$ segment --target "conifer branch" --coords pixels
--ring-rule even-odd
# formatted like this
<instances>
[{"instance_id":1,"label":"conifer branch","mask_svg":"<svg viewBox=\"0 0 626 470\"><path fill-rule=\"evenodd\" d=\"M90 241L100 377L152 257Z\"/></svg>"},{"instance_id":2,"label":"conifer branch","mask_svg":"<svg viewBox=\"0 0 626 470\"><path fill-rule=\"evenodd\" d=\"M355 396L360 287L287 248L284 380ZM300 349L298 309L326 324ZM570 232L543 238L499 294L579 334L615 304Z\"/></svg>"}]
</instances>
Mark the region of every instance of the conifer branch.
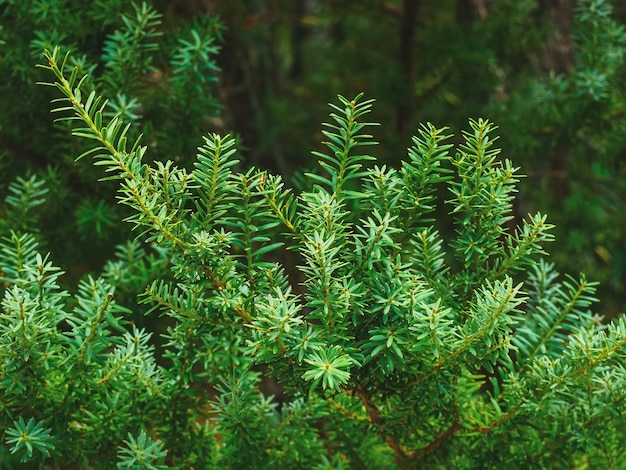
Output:
<instances>
[{"instance_id":1,"label":"conifer branch","mask_svg":"<svg viewBox=\"0 0 626 470\"><path fill-rule=\"evenodd\" d=\"M189 245L170 230L171 224L166 224L163 219L173 219L175 214L167 214L167 210L160 209L158 214L153 206L154 194L148 198L146 190L150 187L148 180L151 172L150 168L140 162L147 148L139 145L139 138L133 145L130 151L126 151L127 133L131 124L124 125L119 117L114 117L107 126L103 126L102 115L107 103L102 101L92 91L83 105L82 99L81 86L87 76L77 79L78 68L74 68L69 79L64 76L68 54L59 65L60 48L56 48L53 52L46 51L45 56L48 62L48 66L40 66L53 72L57 79L56 83L43 83L44 85L53 86L59 89L66 98L60 100L68 101L70 106L58 107L53 111L58 112L70 110L75 115L60 120L79 120L88 127L74 130L73 135L96 140L100 145L77 158L103 150L108 154L96 154L102 160L95 164L107 165L107 171L117 171L125 183L122 191L125 195L122 201L137 209L148 221L136 220L137 224L146 225L152 228L173 244L187 249Z\"/></svg>"}]
</instances>

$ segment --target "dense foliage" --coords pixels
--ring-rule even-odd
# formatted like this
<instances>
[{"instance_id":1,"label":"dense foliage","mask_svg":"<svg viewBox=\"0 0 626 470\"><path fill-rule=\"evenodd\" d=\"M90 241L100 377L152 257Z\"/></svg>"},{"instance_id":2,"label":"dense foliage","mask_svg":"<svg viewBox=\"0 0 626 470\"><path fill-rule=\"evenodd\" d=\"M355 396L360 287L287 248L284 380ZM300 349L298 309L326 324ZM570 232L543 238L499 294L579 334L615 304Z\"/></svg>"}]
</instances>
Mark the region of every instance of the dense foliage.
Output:
<instances>
[{"instance_id":1,"label":"dense foliage","mask_svg":"<svg viewBox=\"0 0 626 470\"><path fill-rule=\"evenodd\" d=\"M613 18L610 3L605 1L579 1L576 6L572 35L571 67L540 78L533 77L516 89L504 100L493 105L494 113L507 131L505 143L515 161L525 162L524 169L532 175L523 187L527 203L553 214L559 246L555 253L555 261L573 272L585 271L606 286L602 291L608 315L624 306L626 278L625 272L626 251L623 242L626 228L623 218L617 215L624 210L626 201L625 170L623 152L626 142L626 96L622 85L625 69L626 29Z\"/></svg>"},{"instance_id":2,"label":"dense foliage","mask_svg":"<svg viewBox=\"0 0 626 470\"><path fill-rule=\"evenodd\" d=\"M307 174L309 188L294 194L279 177L257 169L238 170L235 141L229 136L207 135L191 172L170 162L147 164L148 147L128 137L130 127L119 117L105 119L107 104L96 92L82 91L85 81L77 68L67 70L68 58L57 49L46 56L62 98L56 101L61 118L73 123L74 135L95 141L87 153L119 186L119 200L134 211L129 220L141 235L100 278L84 278L74 295L58 286L61 273L28 232L15 232L2 243L4 292L0 347L3 438L12 455L61 467L71 463L98 468L314 468L545 468L583 466L618 468L622 454L625 381L626 323L621 318L605 326L590 312L595 286L584 278L561 278L543 258L543 244L553 239L545 215L531 215L514 231L508 229L518 171L495 147L494 126L487 120L472 120L455 150L445 129L426 124L413 139L406 161L397 169L377 165L368 151L375 142L365 119L373 104L359 95L352 100L340 97L324 129L326 151L317 153L320 169ZM146 243L158 245L170 273L150 284L141 298L168 319L160 365L148 332L127 322L127 310L116 302L115 285L134 281L146 274L122 258ZM16 214L28 214L43 196L35 179L29 183L32 196L7 201ZM261 370L285 388L280 402L259 392ZM299 273L289 273L275 256L284 244L294 254ZM440 203L447 205L450 221L432 217ZM439 228L452 223L454 236L444 236Z\"/></svg>"},{"instance_id":3,"label":"dense foliage","mask_svg":"<svg viewBox=\"0 0 626 470\"><path fill-rule=\"evenodd\" d=\"M125 242L130 236L120 219L129 214L114 203L115 185L94 185L99 173L89 165L74 166L74 159L87 148L80 140L67 138L68 126L49 127L48 105L51 98L50 90L34 85L44 78L35 65L40 62L43 49L58 45L73 52L68 67L77 67L81 74L88 74L83 90L97 89L109 97L106 119L118 114L127 122L133 122L132 136L146 135L152 159L174 158L178 164L191 166L197 139L209 129L221 126L215 120L220 111L215 89L218 67L215 61L222 27L214 15L206 15L193 22L181 22L172 17L166 19L149 3L108 0L85 2L59 0L29 1L0 0L1 36L5 41L0 58L2 77L0 81L0 101L3 112L0 121L0 178L2 193L18 177L27 179L36 174L49 190L45 207L41 207L40 241L67 265L68 275L75 282L84 272L96 272L113 253L115 245ZM84 253L90 250L92 255L85 257Z\"/></svg>"},{"instance_id":4,"label":"dense foliage","mask_svg":"<svg viewBox=\"0 0 626 470\"><path fill-rule=\"evenodd\" d=\"M0 381L0 468L623 468L625 322L618 314L625 306L624 144L625 126L623 1L459 0L275 0L267 2L14 0L0 0ZM341 91L328 124L317 130L326 100ZM494 121L508 158L499 156ZM51 126L48 102L52 99L58 120ZM360 92L380 99L375 107ZM47 48L45 67L35 68Z\"/></svg>"},{"instance_id":5,"label":"dense foliage","mask_svg":"<svg viewBox=\"0 0 626 470\"><path fill-rule=\"evenodd\" d=\"M508 154L527 176L513 214L518 224L526 212L551 212L560 243L553 248L553 259L560 270L585 273L601 282L602 313L611 318L625 308L626 254L622 242L626 230L620 217L625 201L623 149L625 102L621 85L624 69L624 2L615 0L540 1L536 0L369 0L357 2L341 0L285 0L238 2L211 2L200 0L133 2L102 0L86 3L73 0L0 0L0 105L5 112L0 116L0 191L4 196L14 179L37 174L50 190L42 213L40 242L62 263L74 285L83 273L96 273L130 235L118 221L130 214L113 202L114 184L93 185L99 174L87 165L73 166L73 158L86 149L82 141L66 139L67 128L49 127L45 112L50 93L33 85L43 77L34 68L44 47L59 45L74 52L70 60L90 76L88 87L105 94L112 104L108 117L121 110L134 135L145 134L151 160L171 160L190 170L195 148L207 132L233 132L239 142L241 160L297 179L312 166L308 151L320 143L316 125L325 113L324 103L337 92L349 97L362 91L379 99L374 119L389 124L378 131L381 163L399 166L405 138L422 122L447 123L458 136L469 116L486 116L499 124ZM83 256L86 247L95 247L88 259Z\"/></svg>"}]
</instances>

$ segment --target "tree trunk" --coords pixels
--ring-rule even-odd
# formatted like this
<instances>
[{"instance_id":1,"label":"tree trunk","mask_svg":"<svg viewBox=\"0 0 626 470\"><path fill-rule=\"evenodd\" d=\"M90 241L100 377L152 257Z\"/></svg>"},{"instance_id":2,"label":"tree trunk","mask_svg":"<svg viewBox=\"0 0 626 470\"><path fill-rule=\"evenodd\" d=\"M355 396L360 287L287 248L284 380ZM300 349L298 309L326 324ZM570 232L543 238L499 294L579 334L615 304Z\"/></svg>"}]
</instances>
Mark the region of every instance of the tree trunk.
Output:
<instances>
[{"instance_id":1,"label":"tree trunk","mask_svg":"<svg viewBox=\"0 0 626 470\"><path fill-rule=\"evenodd\" d=\"M406 134L411 115L413 111L413 95L412 91L413 87L415 71L414 70L414 39L416 28L417 15L420 4L420 0L403 0L403 13L401 17L400 34L400 44L399 59L404 81L405 91L406 95L402 102L397 108L397 130L402 135Z\"/></svg>"},{"instance_id":2,"label":"tree trunk","mask_svg":"<svg viewBox=\"0 0 626 470\"><path fill-rule=\"evenodd\" d=\"M554 25L554 35L547 44L540 64L545 73L553 73L557 74L568 73L574 66L574 47L572 33L574 0L540 0L540 14ZM560 142L555 153L551 157L550 167L552 175L560 175L551 181L554 199L558 203L562 203L569 193L568 175L569 159L569 142L568 133L561 133Z\"/></svg>"}]
</instances>

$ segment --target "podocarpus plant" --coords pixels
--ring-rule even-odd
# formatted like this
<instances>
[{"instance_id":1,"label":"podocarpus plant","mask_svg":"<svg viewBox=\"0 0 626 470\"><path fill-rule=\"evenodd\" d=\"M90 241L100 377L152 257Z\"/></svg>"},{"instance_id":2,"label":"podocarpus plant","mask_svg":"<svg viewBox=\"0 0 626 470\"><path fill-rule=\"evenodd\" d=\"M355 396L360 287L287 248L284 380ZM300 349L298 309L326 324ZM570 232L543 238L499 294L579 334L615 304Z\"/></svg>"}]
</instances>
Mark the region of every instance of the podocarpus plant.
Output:
<instances>
[{"instance_id":1,"label":"podocarpus plant","mask_svg":"<svg viewBox=\"0 0 626 470\"><path fill-rule=\"evenodd\" d=\"M120 201L136 211L132 221L142 241L155 243L170 252L173 281L161 280L149 286L142 299L170 318L161 366L157 361L148 334L124 321L124 309L116 304L114 286L102 279L86 279L72 296L56 285L60 270L39 253L29 234L15 234L2 245L5 289L1 324L0 375L2 438L12 453L60 468L74 461L84 468L324 468L555 468L578 466L617 468L623 463L626 323L621 318L605 326L589 312L595 286L583 277L561 279L541 257L551 227L542 214L531 216L513 233L506 228L518 174L494 146L493 125L485 120L472 121L454 154L446 130L428 124L419 129L401 169L371 166L374 159L363 151L375 143L362 120L373 104L359 95L352 100L340 98L324 131L328 153L318 153L320 172L308 174L313 189L293 194L280 178L255 169L238 172L233 138L207 135L191 173L167 163L144 164L145 146L127 141L128 127L118 118L105 122L106 103L94 92L82 97L79 74L64 75L65 60L57 50L45 56L62 95L55 110L76 124L74 134L97 142L90 154L120 186ZM454 239L442 239L432 216L439 203L447 203L456 229ZM261 374L271 375L286 389L281 403L259 392ZM277 260L282 244L294 252L300 274L290 273ZM448 187L448 196L441 201L439 188ZM129 273L119 260L116 273Z\"/></svg>"}]
</instances>

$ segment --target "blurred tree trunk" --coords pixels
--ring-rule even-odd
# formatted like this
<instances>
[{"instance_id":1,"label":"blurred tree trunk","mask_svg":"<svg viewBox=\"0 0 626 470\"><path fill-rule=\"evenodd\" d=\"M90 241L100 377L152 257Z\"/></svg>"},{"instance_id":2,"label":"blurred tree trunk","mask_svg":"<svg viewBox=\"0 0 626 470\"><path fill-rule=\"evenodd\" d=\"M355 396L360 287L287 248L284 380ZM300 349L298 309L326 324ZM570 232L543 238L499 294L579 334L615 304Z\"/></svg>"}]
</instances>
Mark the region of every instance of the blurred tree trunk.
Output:
<instances>
[{"instance_id":1,"label":"blurred tree trunk","mask_svg":"<svg viewBox=\"0 0 626 470\"><path fill-rule=\"evenodd\" d=\"M414 65L414 40L416 29L418 12L421 0L403 0L403 8L400 27L400 48L399 55L400 65L403 76L406 96L397 109L397 129L400 134L404 135L407 131L413 109L413 95L412 91L415 74Z\"/></svg>"},{"instance_id":2,"label":"blurred tree trunk","mask_svg":"<svg viewBox=\"0 0 626 470\"><path fill-rule=\"evenodd\" d=\"M615 7L615 11L616 15L620 22L624 23L625 21L626 23L626 0L621 0Z\"/></svg>"},{"instance_id":3,"label":"blurred tree trunk","mask_svg":"<svg viewBox=\"0 0 626 470\"><path fill-rule=\"evenodd\" d=\"M540 15L554 25L554 34L547 44L540 62L545 73L553 73L557 74L568 73L574 66L574 48L572 32L573 20L574 0L541 0L539 4ZM562 203L569 192L568 170L570 149L570 140L568 132L563 132L560 136L556 151L551 155L550 172L554 176L551 185L554 199L558 203Z\"/></svg>"},{"instance_id":4,"label":"blurred tree trunk","mask_svg":"<svg viewBox=\"0 0 626 470\"><path fill-rule=\"evenodd\" d=\"M242 139L244 147L253 148L257 140L255 124L256 113L259 108L258 98L260 81L252 79L256 75L255 66L250 55L249 45L246 39L250 29L254 26L254 10L244 2L222 2L216 1L211 3L211 11L218 14L225 27L223 31L223 40L217 61L221 70L220 79L220 100L224 107L223 116L226 128L236 131L238 137Z\"/></svg>"},{"instance_id":5,"label":"blurred tree trunk","mask_svg":"<svg viewBox=\"0 0 626 470\"><path fill-rule=\"evenodd\" d=\"M474 9L472 0L456 0L456 21L458 25L465 30L472 23L474 15Z\"/></svg>"},{"instance_id":6,"label":"blurred tree trunk","mask_svg":"<svg viewBox=\"0 0 626 470\"><path fill-rule=\"evenodd\" d=\"M558 74L569 72L574 65L574 47L572 35L573 20L574 0L541 0L539 4L540 15L548 20L554 27L554 35L547 44L542 59L542 66L545 71L553 72Z\"/></svg>"},{"instance_id":7,"label":"blurred tree trunk","mask_svg":"<svg viewBox=\"0 0 626 470\"><path fill-rule=\"evenodd\" d=\"M294 18L291 35L292 58L290 68L289 75L292 80L296 80L302 77L304 73L303 52L302 47L307 35L307 29L304 24L304 19L306 15L306 9L305 0L293 0L293 14Z\"/></svg>"}]
</instances>

